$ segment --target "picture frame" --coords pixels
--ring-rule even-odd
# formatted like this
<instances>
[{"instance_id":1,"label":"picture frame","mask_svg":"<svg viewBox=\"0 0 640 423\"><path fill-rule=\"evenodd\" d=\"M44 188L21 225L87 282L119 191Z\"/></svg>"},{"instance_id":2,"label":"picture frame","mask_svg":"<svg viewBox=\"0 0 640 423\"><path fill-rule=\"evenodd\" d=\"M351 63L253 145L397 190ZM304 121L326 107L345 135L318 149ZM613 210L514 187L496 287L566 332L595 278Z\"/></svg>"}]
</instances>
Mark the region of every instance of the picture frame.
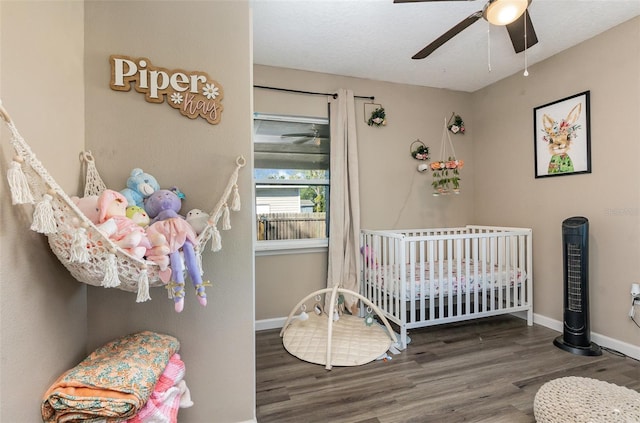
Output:
<instances>
[{"instance_id":1,"label":"picture frame","mask_svg":"<svg viewBox=\"0 0 640 423\"><path fill-rule=\"evenodd\" d=\"M590 111L590 91L586 91L533 108L534 126L534 144L535 178L591 173Z\"/></svg>"}]
</instances>

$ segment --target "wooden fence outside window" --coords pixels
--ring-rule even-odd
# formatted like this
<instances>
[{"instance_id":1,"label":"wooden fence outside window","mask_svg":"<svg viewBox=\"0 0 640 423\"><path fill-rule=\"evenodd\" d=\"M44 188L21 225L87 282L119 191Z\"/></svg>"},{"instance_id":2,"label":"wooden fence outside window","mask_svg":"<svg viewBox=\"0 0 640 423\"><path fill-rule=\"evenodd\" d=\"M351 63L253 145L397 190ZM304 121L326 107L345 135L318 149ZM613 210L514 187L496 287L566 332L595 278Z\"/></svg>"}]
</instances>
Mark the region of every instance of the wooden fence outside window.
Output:
<instances>
[{"instance_id":1,"label":"wooden fence outside window","mask_svg":"<svg viewBox=\"0 0 640 423\"><path fill-rule=\"evenodd\" d=\"M258 240L285 240L315 238L327 238L326 215L325 211L317 213L273 213L261 214L257 216L257 226Z\"/></svg>"}]
</instances>

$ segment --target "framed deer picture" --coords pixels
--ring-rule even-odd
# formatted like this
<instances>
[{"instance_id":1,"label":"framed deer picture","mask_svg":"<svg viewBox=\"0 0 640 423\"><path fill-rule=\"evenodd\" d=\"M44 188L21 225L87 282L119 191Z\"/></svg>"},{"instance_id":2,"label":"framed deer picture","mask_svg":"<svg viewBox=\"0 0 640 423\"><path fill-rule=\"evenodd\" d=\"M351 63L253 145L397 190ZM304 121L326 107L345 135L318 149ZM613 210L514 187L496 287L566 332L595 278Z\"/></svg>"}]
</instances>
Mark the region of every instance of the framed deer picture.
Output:
<instances>
[{"instance_id":1,"label":"framed deer picture","mask_svg":"<svg viewBox=\"0 0 640 423\"><path fill-rule=\"evenodd\" d=\"M590 92L586 91L534 108L534 142L535 178L586 173L591 173L590 130Z\"/></svg>"}]
</instances>

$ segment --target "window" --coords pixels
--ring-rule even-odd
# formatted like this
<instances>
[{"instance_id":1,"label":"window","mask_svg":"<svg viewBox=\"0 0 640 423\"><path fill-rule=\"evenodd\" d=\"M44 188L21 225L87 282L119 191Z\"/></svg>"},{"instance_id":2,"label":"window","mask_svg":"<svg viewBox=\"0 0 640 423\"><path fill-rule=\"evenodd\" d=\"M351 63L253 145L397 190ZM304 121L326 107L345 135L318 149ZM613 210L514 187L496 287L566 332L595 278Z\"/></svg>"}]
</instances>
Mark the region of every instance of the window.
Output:
<instances>
[{"instance_id":1,"label":"window","mask_svg":"<svg viewBox=\"0 0 640 423\"><path fill-rule=\"evenodd\" d=\"M322 248L327 246L328 226L329 172L329 119L289 116L254 114L254 170L257 236L256 251L298 250L302 248Z\"/></svg>"}]
</instances>

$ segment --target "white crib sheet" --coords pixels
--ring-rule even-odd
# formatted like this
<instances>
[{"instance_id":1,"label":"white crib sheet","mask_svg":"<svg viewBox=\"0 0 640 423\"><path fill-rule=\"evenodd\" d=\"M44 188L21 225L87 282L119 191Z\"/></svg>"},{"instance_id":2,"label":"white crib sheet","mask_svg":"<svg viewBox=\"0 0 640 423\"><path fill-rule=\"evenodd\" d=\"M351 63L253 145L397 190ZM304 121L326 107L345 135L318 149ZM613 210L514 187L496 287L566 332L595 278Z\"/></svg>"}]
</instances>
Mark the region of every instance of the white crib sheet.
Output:
<instances>
[{"instance_id":1,"label":"white crib sheet","mask_svg":"<svg viewBox=\"0 0 640 423\"><path fill-rule=\"evenodd\" d=\"M440 277L440 263L435 261L433 271L434 277L432 285L430 281L430 271L429 262L425 262L422 268L420 262L414 265L406 264L406 287L405 300L419 299L423 295L427 298L436 298L442 295L449 295L449 274L451 281L452 295L470 293L475 291L482 292L486 284L486 290L503 287L507 284L511 287L520 285L526 278L526 271L516 268L511 268L507 271L504 267L500 268L496 265L492 266L488 264L484 265L472 260L469 264L468 270L465 260L461 261L460 269L457 268L457 262L452 263L451 273L449 273L448 263L445 259L442 263L443 277ZM396 265L380 265L367 271L370 278L375 278L376 286L385 289L385 278L386 274L395 276L394 284L400 281L400 268ZM391 293L396 294L396 286L394 285L387 288ZM415 294L412 298L411 289L412 279L415 286ZM434 295L430 294L433 285ZM423 270L424 278L421 277ZM476 274L476 264L478 269ZM399 296L399 287L397 292Z\"/></svg>"}]
</instances>

